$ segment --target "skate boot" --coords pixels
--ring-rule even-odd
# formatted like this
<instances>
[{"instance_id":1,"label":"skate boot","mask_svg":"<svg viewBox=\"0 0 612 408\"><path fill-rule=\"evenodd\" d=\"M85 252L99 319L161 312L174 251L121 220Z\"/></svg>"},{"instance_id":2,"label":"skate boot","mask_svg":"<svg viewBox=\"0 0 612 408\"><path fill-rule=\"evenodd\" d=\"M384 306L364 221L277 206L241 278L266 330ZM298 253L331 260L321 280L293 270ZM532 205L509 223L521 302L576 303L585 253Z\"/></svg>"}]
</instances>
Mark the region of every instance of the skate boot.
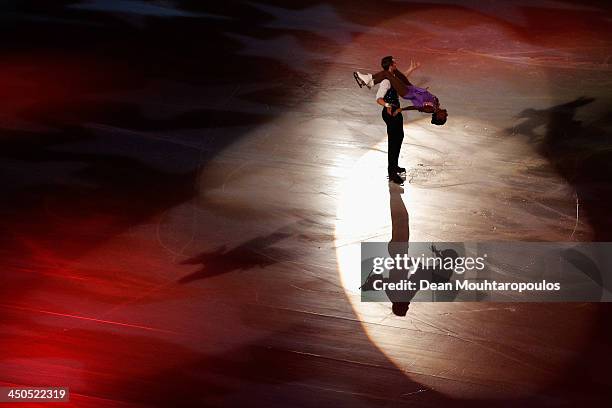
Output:
<instances>
[{"instance_id":1,"label":"skate boot","mask_svg":"<svg viewBox=\"0 0 612 408\"><path fill-rule=\"evenodd\" d=\"M365 86L369 89L371 89L374 85L373 79L371 74L362 74L358 72L353 72L353 75L356 81L360 88L361 88Z\"/></svg>"},{"instance_id":2,"label":"skate boot","mask_svg":"<svg viewBox=\"0 0 612 408\"><path fill-rule=\"evenodd\" d=\"M403 187L404 181L397 173L392 173L394 174L389 174L388 178L389 180L390 181Z\"/></svg>"}]
</instances>

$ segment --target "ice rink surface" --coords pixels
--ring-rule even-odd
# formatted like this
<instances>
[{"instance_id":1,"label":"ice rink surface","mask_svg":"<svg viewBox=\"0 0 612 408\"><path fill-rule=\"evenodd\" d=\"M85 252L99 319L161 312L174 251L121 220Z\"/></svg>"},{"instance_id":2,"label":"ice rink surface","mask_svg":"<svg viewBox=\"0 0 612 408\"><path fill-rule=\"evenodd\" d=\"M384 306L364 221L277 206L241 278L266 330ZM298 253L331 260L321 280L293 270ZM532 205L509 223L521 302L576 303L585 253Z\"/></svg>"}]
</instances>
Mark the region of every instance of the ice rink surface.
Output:
<instances>
[{"instance_id":1,"label":"ice rink surface","mask_svg":"<svg viewBox=\"0 0 612 408\"><path fill-rule=\"evenodd\" d=\"M367 241L612 241L612 137L612 60L612 12L607 2L507 1L263 2L226 1L215 5L194 1L85 0L49 2L3 2L0 77L0 178L3 186L0 223L0 386L70 386L72 407L177 407L238 406L277 407L604 406L611 401L612 307L592 303L413 303L406 317L392 315L390 304L359 302L359 243ZM374 72L385 55L394 55L401 70L414 60L422 64L410 80L436 94L450 114L445 127L432 126L426 114L404 112L404 141L399 164L408 170L403 189L386 181L386 132L373 91L356 86L352 71Z\"/></svg>"}]
</instances>

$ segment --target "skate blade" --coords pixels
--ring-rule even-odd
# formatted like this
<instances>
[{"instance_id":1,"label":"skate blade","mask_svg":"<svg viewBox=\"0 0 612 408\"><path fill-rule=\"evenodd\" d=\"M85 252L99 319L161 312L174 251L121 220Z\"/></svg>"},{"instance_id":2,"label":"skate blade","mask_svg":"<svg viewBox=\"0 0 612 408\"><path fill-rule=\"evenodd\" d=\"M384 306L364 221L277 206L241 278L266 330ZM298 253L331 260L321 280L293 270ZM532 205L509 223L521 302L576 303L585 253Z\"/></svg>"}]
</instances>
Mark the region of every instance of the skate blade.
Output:
<instances>
[{"instance_id":1,"label":"skate blade","mask_svg":"<svg viewBox=\"0 0 612 408\"><path fill-rule=\"evenodd\" d=\"M358 76L356 72L353 72L354 79L355 79L360 88L362 88L365 84Z\"/></svg>"}]
</instances>

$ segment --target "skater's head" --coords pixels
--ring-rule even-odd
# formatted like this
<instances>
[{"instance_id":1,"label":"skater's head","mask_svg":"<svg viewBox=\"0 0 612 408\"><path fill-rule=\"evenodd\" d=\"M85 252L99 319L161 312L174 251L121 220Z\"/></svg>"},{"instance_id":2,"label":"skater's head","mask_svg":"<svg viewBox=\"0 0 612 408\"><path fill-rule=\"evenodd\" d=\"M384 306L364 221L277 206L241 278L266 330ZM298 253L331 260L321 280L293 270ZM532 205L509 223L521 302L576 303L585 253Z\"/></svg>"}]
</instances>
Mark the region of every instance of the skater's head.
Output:
<instances>
[{"instance_id":1,"label":"skater's head","mask_svg":"<svg viewBox=\"0 0 612 408\"><path fill-rule=\"evenodd\" d=\"M382 58L381 62L381 66L383 69L384 70L391 70L391 71L395 69L395 62L393 58L393 56L386 56Z\"/></svg>"},{"instance_id":2,"label":"skater's head","mask_svg":"<svg viewBox=\"0 0 612 408\"><path fill-rule=\"evenodd\" d=\"M440 126L445 124L447 120L447 116L448 116L446 109L438 108L434 113L433 111L432 116L431 123Z\"/></svg>"}]
</instances>

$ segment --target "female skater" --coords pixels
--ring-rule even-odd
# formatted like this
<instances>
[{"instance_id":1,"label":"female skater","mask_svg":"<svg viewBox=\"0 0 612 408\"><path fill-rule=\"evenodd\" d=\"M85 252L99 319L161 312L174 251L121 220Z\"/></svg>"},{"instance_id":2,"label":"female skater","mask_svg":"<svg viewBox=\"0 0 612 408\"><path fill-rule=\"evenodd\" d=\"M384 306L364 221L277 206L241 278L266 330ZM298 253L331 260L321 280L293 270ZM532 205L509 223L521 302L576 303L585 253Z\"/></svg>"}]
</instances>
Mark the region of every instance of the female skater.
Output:
<instances>
[{"instance_id":1,"label":"female skater","mask_svg":"<svg viewBox=\"0 0 612 408\"><path fill-rule=\"evenodd\" d=\"M414 86L406 77L421 65L411 61L411 65L405 75L400 72L392 56L387 56L381 59L381 65L383 70L375 74L364 74L357 72L353 73L355 79L360 87L365 86L369 88L385 80L388 80L399 96L412 102L414 109L428 113L432 113L432 118L431 123L438 125L445 125L447 118L447 111L440 107L438 98L425 89ZM399 105L392 108L398 109Z\"/></svg>"}]
</instances>

